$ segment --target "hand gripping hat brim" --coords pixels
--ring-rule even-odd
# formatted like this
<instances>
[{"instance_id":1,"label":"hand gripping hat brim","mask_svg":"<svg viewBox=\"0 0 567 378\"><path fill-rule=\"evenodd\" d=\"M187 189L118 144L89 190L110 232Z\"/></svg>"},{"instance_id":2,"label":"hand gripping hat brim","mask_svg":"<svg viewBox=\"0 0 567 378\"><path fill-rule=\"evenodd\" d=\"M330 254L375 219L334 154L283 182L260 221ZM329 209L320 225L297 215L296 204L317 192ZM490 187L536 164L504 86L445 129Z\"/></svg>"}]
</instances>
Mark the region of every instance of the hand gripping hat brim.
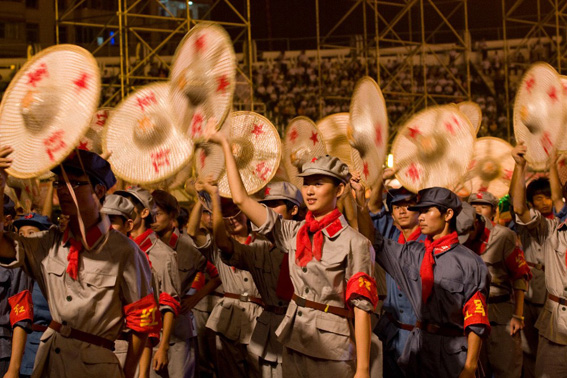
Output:
<instances>
[{"instance_id":1,"label":"hand gripping hat brim","mask_svg":"<svg viewBox=\"0 0 567 378\"><path fill-rule=\"evenodd\" d=\"M281 141L277 130L269 120L258 113L250 112L233 112L223 126L221 130L227 137L230 144L243 182L248 194L254 194L264 187L275 175L281 160ZM212 146L208 145L197 150L196 165L199 177L205 177L211 173L217 180L220 197L232 198L224 165L224 154L218 146Z\"/></svg>"},{"instance_id":2,"label":"hand gripping hat brim","mask_svg":"<svg viewBox=\"0 0 567 378\"><path fill-rule=\"evenodd\" d=\"M324 141L319 130L313 121L306 117L296 117L290 122L285 131L283 141L282 161L288 176L290 182L298 187L302 185L302 181L298 176L301 166L315 157L322 156L327 154Z\"/></svg>"},{"instance_id":3,"label":"hand gripping hat brim","mask_svg":"<svg viewBox=\"0 0 567 378\"><path fill-rule=\"evenodd\" d=\"M0 139L3 145L12 147L14 151L11 155L13 162L7 173L19 178L30 178L39 176L60 163L76 146L89 127L90 120L95 111L99 100L101 85L99 69L96 60L86 49L72 45L56 45L48 48L37 54L22 67L12 80L4 95L0 109Z\"/></svg>"},{"instance_id":4,"label":"hand gripping hat brim","mask_svg":"<svg viewBox=\"0 0 567 378\"><path fill-rule=\"evenodd\" d=\"M203 138L205 126L210 118L214 118L217 123L217 129L221 127L231 108L233 95L235 87L236 61L234 50L229 36L222 27L209 23L200 23L190 30L178 47L174 57L170 76L171 82L170 100L176 122L184 132L196 141Z\"/></svg>"},{"instance_id":5,"label":"hand gripping hat brim","mask_svg":"<svg viewBox=\"0 0 567 378\"><path fill-rule=\"evenodd\" d=\"M193 151L193 142L179 130L171 116L172 112L169 101L169 85L165 83L154 83L141 88L123 100L111 114L104 131L103 140L103 151L112 153L108 159L116 175L129 183L140 184L153 184L169 178L181 170L190 161Z\"/></svg>"}]
</instances>

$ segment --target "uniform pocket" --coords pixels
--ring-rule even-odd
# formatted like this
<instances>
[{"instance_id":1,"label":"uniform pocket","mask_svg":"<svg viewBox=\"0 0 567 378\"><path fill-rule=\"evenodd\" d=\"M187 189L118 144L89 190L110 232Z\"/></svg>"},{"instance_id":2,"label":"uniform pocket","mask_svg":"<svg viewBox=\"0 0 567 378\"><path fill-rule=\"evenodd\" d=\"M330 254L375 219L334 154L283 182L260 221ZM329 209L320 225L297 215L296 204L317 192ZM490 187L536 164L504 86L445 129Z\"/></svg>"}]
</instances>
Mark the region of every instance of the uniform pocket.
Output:
<instances>
[{"instance_id":1,"label":"uniform pocket","mask_svg":"<svg viewBox=\"0 0 567 378\"><path fill-rule=\"evenodd\" d=\"M52 274L58 276L62 276L66 270L66 265L63 263L57 260L52 258L48 258L45 263L45 267L48 274Z\"/></svg>"},{"instance_id":2,"label":"uniform pocket","mask_svg":"<svg viewBox=\"0 0 567 378\"><path fill-rule=\"evenodd\" d=\"M95 273L91 272L82 272L81 277L82 279L87 285L101 288L114 287L116 284L116 276L110 275L104 275L99 272Z\"/></svg>"},{"instance_id":3,"label":"uniform pocket","mask_svg":"<svg viewBox=\"0 0 567 378\"><path fill-rule=\"evenodd\" d=\"M464 285L463 283L443 278L440 282L440 286L445 290L451 293L462 293L464 290Z\"/></svg>"},{"instance_id":4,"label":"uniform pocket","mask_svg":"<svg viewBox=\"0 0 567 378\"><path fill-rule=\"evenodd\" d=\"M332 314L326 314L322 313L317 316L316 321L316 328L322 331L329 332L344 336L350 336L350 328L347 320ZM334 318L338 317L339 319Z\"/></svg>"}]
</instances>

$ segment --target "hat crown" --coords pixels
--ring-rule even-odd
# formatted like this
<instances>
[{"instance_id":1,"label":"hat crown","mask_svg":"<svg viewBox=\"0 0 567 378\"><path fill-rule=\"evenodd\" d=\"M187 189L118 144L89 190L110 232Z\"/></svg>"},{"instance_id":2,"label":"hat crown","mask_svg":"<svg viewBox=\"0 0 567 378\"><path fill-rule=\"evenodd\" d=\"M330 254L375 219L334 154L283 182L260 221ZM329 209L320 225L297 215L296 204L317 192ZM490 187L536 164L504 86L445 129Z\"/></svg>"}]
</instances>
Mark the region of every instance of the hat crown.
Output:
<instances>
[{"instance_id":1,"label":"hat crown","mask_svg":"<svg viewBox=\"0 0 567 378\"><path fill-rule=\"evenodd\" d=\"M313 159L303 165L301 176L303 177L313 175L320 174L334 177L345 183L349 181L351 176L347 165L338 158L333 156L325 155Z\"/></svg>"},{"instance_id":2,"label":"hat crown","mask_svg":"<svg viewBox=\"0 0 567 378\"><path fill-rule=\"evenodd\" d=\"M170 127L170 122L164 114L156 111L145 115L138 121L138 125L133 129L134 133L134 141L141 147L147 147L155 145L160 145L166 139L166 135Z\"/></svg>"},{"instance_id":3,"label":"hat crown","mask_svg":"<svg viewBox=\"0 0 567 378\"><path fill-rule=\"evenodd\" d=\"M60 103L60 98L52 87L43 87L39 89L31 89L27 91L20 104L20 112L24 121L25 126L32 134L38 134L45 130L47 125L51 124L57 115L57 109L59 109Z\"/></svg>"}]
</instances>

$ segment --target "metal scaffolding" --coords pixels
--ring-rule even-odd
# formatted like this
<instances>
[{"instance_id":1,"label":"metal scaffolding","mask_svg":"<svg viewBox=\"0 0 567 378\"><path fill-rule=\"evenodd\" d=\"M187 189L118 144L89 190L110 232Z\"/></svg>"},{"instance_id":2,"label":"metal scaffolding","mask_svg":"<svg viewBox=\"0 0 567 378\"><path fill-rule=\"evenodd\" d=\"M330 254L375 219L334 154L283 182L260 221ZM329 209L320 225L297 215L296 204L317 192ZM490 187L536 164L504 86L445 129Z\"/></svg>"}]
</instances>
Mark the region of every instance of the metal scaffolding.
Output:
<instances>
[{"instance_id":1,"label":"metal scaffolding","mask_svg":"<svg viewBox=\"0 0 567 378\"><path fill-rule=\"evenodd\" d=\"M252 69L251 35L250 0L246 0L243 6L236 6L232 0L185 0L179 1L145 0L55 0L56 43L75 43L88 49L101 62L108 62L103 69L103 97L102 106L113 106L126 96L135 88L151 81L168 79L172 57L179 43L190 28L201 22L212 22L225 27L231 36L235 46L241 46L245 69L238 68L241 80L236 84L248 86L249 99L245 105L250 108L254 107L251 78ZM222 19L214 19L217 14L223 14Z\"/></svg>"}]
</instances>

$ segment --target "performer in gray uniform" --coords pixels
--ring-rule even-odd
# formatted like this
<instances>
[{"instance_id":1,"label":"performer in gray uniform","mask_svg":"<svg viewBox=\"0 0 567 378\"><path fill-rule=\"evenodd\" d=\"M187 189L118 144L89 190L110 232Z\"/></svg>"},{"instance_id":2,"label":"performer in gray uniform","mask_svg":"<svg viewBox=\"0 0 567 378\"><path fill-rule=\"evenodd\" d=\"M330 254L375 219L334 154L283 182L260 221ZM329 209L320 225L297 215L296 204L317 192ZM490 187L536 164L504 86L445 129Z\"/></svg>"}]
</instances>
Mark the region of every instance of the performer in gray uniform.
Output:
<instances>
[{"instance_id":1,"label":"performer in gray uniform","mask_svg":"<svg viewBox=\"0 0 567 378\"><path fill-rule=\"evenodd\" d=\"M36 360L33 377L71 377L96 376L112 377L133 376L148 333L157 329L156 314L157 308L151 287L151 276L149 264L134 242L111 228L108 217L99 213L100 203L108 188L113 186L116 181L108 163L98 155L84 150L79 150L72 153L55 171L61 177L55 184L62 212L70 216L69 226L63 234L55 228L39 233L35 237L23 238L4 232L0 241L0 255L3 259L2 266L13 267L22 266L35 280L46 295L53 320L42 337ZM114 341L121 333L124 323L132 330L129 351L124 372L112 350ZM0 151L0 192L2 196L6 181L6 170L10 165L9 153L13 150L4 146ZM86 231L83 239L79 220L80 217ZM73 190L77 204L72 197L69 190Z\"/></svg>"}]
</instances>

